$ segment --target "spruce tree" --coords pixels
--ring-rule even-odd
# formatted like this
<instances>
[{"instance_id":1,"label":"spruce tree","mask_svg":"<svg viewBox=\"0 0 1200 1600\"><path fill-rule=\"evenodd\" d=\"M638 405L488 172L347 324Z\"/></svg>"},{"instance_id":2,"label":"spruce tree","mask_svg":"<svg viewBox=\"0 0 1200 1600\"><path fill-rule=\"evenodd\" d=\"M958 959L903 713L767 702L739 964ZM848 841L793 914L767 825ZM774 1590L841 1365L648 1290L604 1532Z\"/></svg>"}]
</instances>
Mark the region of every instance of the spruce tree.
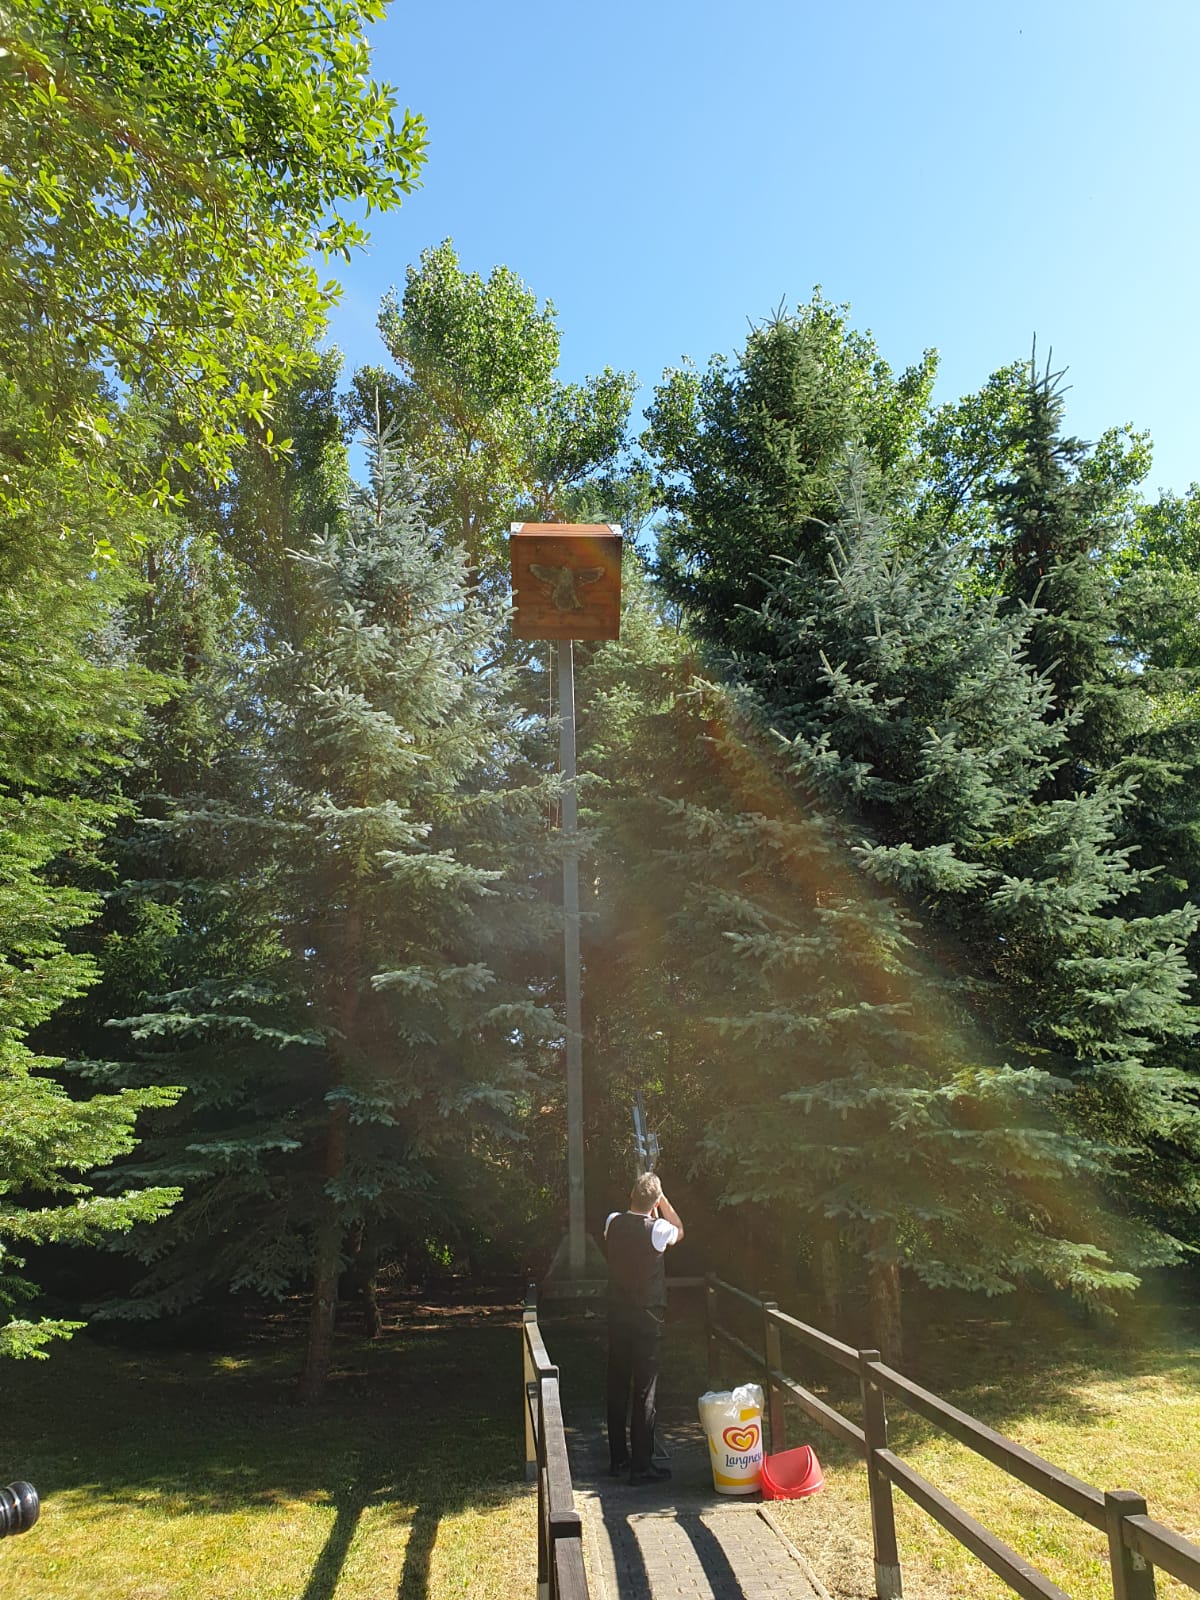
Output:
<instances>
[{"instance_id":1,"label":"spruce tree","mask_svg":"<svg viewBox=\"0 0 1200 1600\"><path fill-rule=\"evenodd\" d=\"M298 643L277 633L247 665L236 708L243 778L210 803L178 808L171 825L189 850L211 864L206 878L172 899L199 950L199 978L124 1024L159 1060L146 1070L181 1077L191 1088L188 1120L166 1133L152 1169L186 1177L188 1193L168 1236L147 1242L146 1309L180 1305L217 1283L276 1293L307 1279L313 1297L303 1395L317 1398L330 1360L339 1274L367 1229L419 1236L446 1201L446 1172L472 1160L480 1171L498 1160L529 1082L529 1064L553 1019L531 997L520 962L538 927L529 869L539 847L541 779L520 773L509 669L503 664L506 615L471 587L463 553L430 537L411 501L407 479L377 441L370 489L353 507L344 532L322 535L295 553L308 585L309 624Z\"/></svg>"},{"instance_id":2,"label":"spruce tree","mask_svg":"<svg viewBox=\"0 0 1200 1600\"><path fill-rule=\"evenodd\" d=\"M1095 1302L1134 1287L1136 1266L1169 1255L1170 1243L1104 1208L1099 1178L1129 1147L1087 1113L1088 1073L1140 1070L1152 1039L1187 1036L1186 973L1176 947L1188 914L1147 922L1118 914L1138 878L1113 834L1123 797L1113 789L1064 806L1045 798L1067 731L1054 713L1054 685L1026 659L1034 612L1011 608L977 581L960 548L904 554L851 473L839 524L825 535L823 558L784 563L753 625L761 650L741 652L742 688L704 684L682 654L641 675L645 695L600 808L618 909L597 908L605 927L637 929L626 961L640 966L650 948L663 975L657 1024L646 1007L645 1032L684 1031L688 1095L704 1117L696 1171L718 1175L725 1203L778 1219L823 1262L827 1301L836 1299L835 1242L867 1270L880 1344L897 1353L902 1267L925 1282L1001 1292L1023 1279L1049 1281ZM1104 951L1109 998L1093 1016L1092 966Z\"/></svg>"},{"instance_id":3,"label":"spruce tree","mask_svg":"<svg viewBox=\"0 0 1200 1600\"><path fill-rule=\"evenodd\" d=\"M735 362L715 357L703 374L688 366L669 372L655 393L644 441L657 463L669 518L659 537L658 580L669 599L686 610L693 635L724 656L757 647L755 613L771 586L776 559L821 555L827 522L837 515L840 463L848 444L861 447L871 462L873 492L881 503L894 503L912 476L914 446L937 366L933 351L896 376L880 355L872 337L849 328L845 308L826 302L818 291L793 314L782 310L753 328Z\"/></svg>"},{"instance_id":4,"label":"spruce tree","mask_svg":"<svg viewBox=\"0 0 1200 1600\"><path fill-rule=\"evenodd\" d=\"M1009 603L1033 607L1029 653L1052 687L1050 714L1061 730L1061 757L1047 778L1041 797L1058 803L1032 831L1035 854L1050 849L1091 877L1092 887L1062 907L1052 929L1044 925L1024 947L1039 954L1032 975L1015 979L1029 997L1066 973L1080 986L1074 1001L1035 1009L1054 1048L1079 1080L1086 1123L1120 1148L1119 1184L1122 1197L1169 1234L1193 1239L1200 1214L1200 1120L1196 1113L1181 951L1195 947L1197 921L1186 897L1193 884L1195 747L1186 705L1164 718L1155 705L1161 693L1178 693L1179 678L1153 654L1170 634L1160 618L1170 592L1165 586L1130 584L1120 556L1129 518L1127 489L1138 459L1107 461L1112 449L1092 451L1064 432L1063 375L1030 363L1023 407L1014 422L1012 464L989 492L996 526L993 561Z\"/></svg>"},{"instance_id":5,"label":"spruce tree","mask_svg":"<svg viewBox=\"0 0 1200 1600\"><path fill-rule=\"evenodd\" d=\"M611 946L597 965L597 980L620 998L621 1044L663 1096L664 1127L677 1163L690 1156L697 1189L739 1213L741 1232L764 1225L792 1251L803 1244L823 1259L827 1304L836 1300L835 1243L869 1275L877 1337L894 1359L900 1351L900 1267L910 1267L927 1282L999 1292L1020 1273L1037 1273L1102 1292L1131 1282L1094 1242L1079 1173L1095 1159L1086 1141L1063 1133L1053 1109L1062 1087L1043 1071L1010 1069L972 1020L958 974L930 970L930 935L900 895L875 889L859 857L862 826L846 819L824 770L800 785L739 697L695 677L683 662L659 671L659 696L645 704L629 740L641 777L596 798L601 830L596 917ZM645 996L637 975L657 981L657 994ZM939 864L943 881L956 874L949 858Z\"/></svg>"},{"instance_id":6,"label":"spruce tree","mask_svg":"<svg viewBox=\"0 0 1200 1600\"><path fill-rule=\"evenodd\" d=\"M1155 1060L1162 1042L1189 1038L1194 1026L1182 949L1196 918L1189 907L1149 917L1127 914L1144 878L1120 838L1130 792L1118 782L1058 799L1057 769L1070 759L1071 720L1059 715L1055 681L1028 662L1029 640L1045 619L1035 608L1014 609L974 585L955 551L899 556L884 525L867 510L853 481L848 510L831 536L831 574L823 580L801 563L787 570L764 614L776 641L773 677L757 662L756 682L766 685L771 720L786 729L795 782L862 828L857 866L895 897L921 932L913 936L976 1042L1017 1103L1058 1106L1039 1137L1047 1165L1037 1182L1047 1183L1057 1162L1060 1215L1070 1217L1075 1245L1022 1246L1013 1260L1085 1295L1130 1278L1127 1270L1174 1254L1170 1238L1157 1237L1131 1217L1122 1222L1068 1192L1070 1173L1092 1167L1127 1187L1143 1159L1148 1127L1182 1128L1194 1120L1183 1079ZM1117 1254L1127 1275L1122 1279L1086 1248L1090 1240ZM989 1161L1005 1182L1005 1143L991 1131ZM1034 1232L1054 1231L1052 1207Z\"/></svg>"},{"instance_id":7,"label":"spruce tree","mask_svg":"<svg viewBox=\"0 0 1200 1600\"><path fill-rule=\"evenodd\" d=\"M997 530L992 556L1000 589L1014 603L1035 608L1028 646L1031 661L1053 685L1053 716L1066 722L1065 758L1053 775L1053 790L1059 797L1076 793L1108 775L1130 751L1131 739L1143 727L1142 694L1125 651L1112 575L1113 548L1119 529L1119 485L1096 470L1084 443L1063 433L1064 399L1060 373L1037 370L1031 361L1022 405L1011 419L1011 467L990 485L989 499Z\"/></svg>"},{"instance_id":8,"label":"spruce tree","mask_svg":"<svg viewBox=\"0 0 1200 1600\"><path fill-rule=\"evenodd\" d=\"M163 681L131 661L117 624L129 574L114 557L98 562L90 544L63 533L55 518L78 514L88 495L87 482L55 462L52 446L7 484L25 503L13 506L0 548L0 962L0 1355L34 1355L83 1324L58 1318L10 1315L18 1304L36 1296L17 1251L48 1243L90 1244L162 1215L179 1195L173 1187L120 1185L114 1193L95 1194L91 1173L132 1148L138 1113L173 1101L177 1091L168 1087L135 1090L118 1074L109 1092L86 1098L69 1094L57 1075L64 1062L42 1043L47 1025L59 1010L94 985L97 965L81 942L100 907L99 845L124 807L120 778L134 751L145 706L163 693ZM101 501L94 526L104 527Z\"/></svg>"}]
</instances>

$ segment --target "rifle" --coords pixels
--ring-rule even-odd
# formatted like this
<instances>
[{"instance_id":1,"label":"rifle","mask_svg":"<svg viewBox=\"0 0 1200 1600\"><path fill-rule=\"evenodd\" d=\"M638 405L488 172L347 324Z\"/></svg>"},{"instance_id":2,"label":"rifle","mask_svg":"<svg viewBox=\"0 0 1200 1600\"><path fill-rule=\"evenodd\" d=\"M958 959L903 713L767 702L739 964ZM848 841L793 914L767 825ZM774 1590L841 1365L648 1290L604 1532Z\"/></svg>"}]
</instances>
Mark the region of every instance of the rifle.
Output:
<instances>
[{"instance_id":1,"label":"rifle","mask_svg":"<svg viewBox=\"0 0 1200 1600\"><path fill-rule=\"evenodd\" d=\"M633 1119L635 1156L637 1175L653 1172L660 1153L659 1136L648 1131L642 1094L639 1089L636 1094L633 1109Z\"/></svg>"}]
</instances>

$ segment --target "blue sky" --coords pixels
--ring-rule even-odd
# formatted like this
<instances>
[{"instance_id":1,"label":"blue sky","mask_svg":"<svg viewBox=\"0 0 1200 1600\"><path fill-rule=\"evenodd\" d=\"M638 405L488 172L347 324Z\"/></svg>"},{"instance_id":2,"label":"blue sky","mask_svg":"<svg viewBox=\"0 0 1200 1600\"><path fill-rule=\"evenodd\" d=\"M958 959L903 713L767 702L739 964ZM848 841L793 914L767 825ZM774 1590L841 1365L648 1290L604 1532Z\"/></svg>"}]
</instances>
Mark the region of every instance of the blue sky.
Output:
<instances>
[{"instance_id":1,"label":"blue sky","mask_svg":"<svg viewBox=\"0 0 1200 1600\"><path fill-rule=\"evenodd\" d=\"M977 388L997 366L1028 354L1033 336L1069 369L1068 424L1089 440L1108 424L1131 422L1152 432L1156 454L1147 487L1182 490L1200 475L1200 323L1197 318L1200 8L1195 0L1017 0L1012 3L857 0L822 6L774 0L607 0L591 5L524 0L413 5L398 0L373 34L376 70L430 125L424 185L396 214L374 219L371 249L340 272L346 291L330 330L351 366L387 359L373 327L380 297L424 248L452 235L464 265L485 274L503 261L557 307L563 338L562 377L577 379L606 365L637 372L644 402L664 367L738 349L750 319L805 299L818 282L830 299L851 302L853 325L873 330L885 358L900 368L931 345L941 351L940 400Z\"/></svg>"}]
</instances>

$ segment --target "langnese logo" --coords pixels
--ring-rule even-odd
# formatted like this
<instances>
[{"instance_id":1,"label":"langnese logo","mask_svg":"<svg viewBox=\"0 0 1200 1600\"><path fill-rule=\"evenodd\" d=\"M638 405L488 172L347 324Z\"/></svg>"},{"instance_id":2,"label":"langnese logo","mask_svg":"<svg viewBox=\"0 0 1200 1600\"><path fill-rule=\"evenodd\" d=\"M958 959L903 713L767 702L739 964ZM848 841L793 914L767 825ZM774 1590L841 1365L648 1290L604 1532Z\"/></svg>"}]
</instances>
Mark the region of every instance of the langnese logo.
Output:
<instances>
[{"instance_id":1,"label":"langnese logo","mask_svg":"<svg viewBox=\"0 0 1200 1600\"><path fill-rule=\"evenodd\" d=\"M743 1454L752 1452L759 1442L759 1428L757 1424L752 1423L744 1426L732 1426L725 1429L722 1436L727 1446L736 1453Z\"/></svg>"}]
</instances>

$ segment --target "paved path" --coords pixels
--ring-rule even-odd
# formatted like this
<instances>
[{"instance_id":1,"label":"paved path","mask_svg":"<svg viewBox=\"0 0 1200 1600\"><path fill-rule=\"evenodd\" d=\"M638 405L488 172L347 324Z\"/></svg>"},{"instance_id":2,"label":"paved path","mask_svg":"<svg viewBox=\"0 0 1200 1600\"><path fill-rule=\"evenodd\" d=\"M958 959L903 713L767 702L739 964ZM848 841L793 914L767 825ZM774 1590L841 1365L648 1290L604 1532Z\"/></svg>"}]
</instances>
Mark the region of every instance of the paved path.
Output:
<instances>
[{"instance_id":1,"label":"paved path","mask_svg":"<svg viewBox=\"0 0 1200 1600\"><path fill-rule=\"evenodd\" d=\"M698 1422L677 1421L660 1426L660 1437L670 1456L673 1479L663 1484L635 1488L607 1476L608 1458L601 1419L587 1415L568 1418L568 1439L577 1503L585 1522L588 1571L594 1600L819 1600L829 1600L804 1561L771 1522L769 1510L759 1505L758 1497L724 1497L713 1492L706 1444Z\"/></svg>"}]
</instances>

